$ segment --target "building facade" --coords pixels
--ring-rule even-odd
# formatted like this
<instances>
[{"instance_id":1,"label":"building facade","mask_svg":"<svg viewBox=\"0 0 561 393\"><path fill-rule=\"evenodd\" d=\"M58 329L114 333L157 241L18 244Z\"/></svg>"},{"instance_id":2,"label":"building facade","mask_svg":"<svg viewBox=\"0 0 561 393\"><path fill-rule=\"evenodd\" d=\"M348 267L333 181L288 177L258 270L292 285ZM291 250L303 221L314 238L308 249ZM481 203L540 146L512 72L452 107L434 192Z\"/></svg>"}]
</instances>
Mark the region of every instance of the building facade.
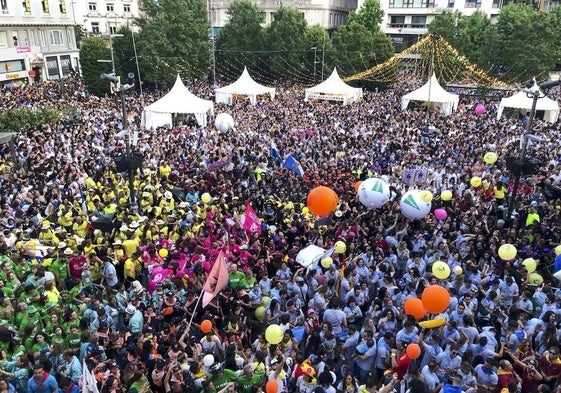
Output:
<instances>
[{"instance_id":1,"label":"building facade","mask_svg":"<svg viewBox=\"0 0 561 393\"><path fill-rule=\"evenodd\" d=\"M356 11L358 4L358 0L288 0L284 1L278 0L256 0L256 2L265 12L265 24L269 25L274 18L274 14L281 5L298 9L309 25L319 24L326 29L334 29L346 22L347 15L352 11ZM211 26L217 31L229 21L228 9L233 1L230 0L208 0L209 16Z\"/></svg>"},{"instance_id":2,"label":"building facade","mask_svg":"<svg viewBox=\"0 0 561 393\"><path fill-rule=\"evenodd\" d=\"M128 26L133 28L134 19L141 16L140 5L140 0L70 0L75 17L75 23L82 26L88 34L99 35L107 37L111 34L115 34L117 30L120 26Z\"/></svg>"},{"instance_id":3,"label":"building facade","mask_svg":"<svg viewBox=\"0 0 561 393\"><path fill-rule=\"evenodd\" d=\"M60 79L79 69L79 52L76 45L73 23L73 16L69 4L69 0L0 0L1 9L0 18L0 86L15 84L33 83L35 81L51 79Z\"/></svg>"},{"instance_id":4,"label":"building facade","mask_svg":"<svg viewBox=\"0 0 561 393\"><path fill-rule=\"evenodd\" d=\"M492 23L496 21L505 0L381 0L380 3L384 13L384 19L382 23L382 29L392 40L398 53L409 47L418 41L422 35L428 33L428 26L437 15L441 14L444 10L453 11L458 10L464 15L469 16L478 10L485 12L491 19Z\"/></svg>"}]
</instances>

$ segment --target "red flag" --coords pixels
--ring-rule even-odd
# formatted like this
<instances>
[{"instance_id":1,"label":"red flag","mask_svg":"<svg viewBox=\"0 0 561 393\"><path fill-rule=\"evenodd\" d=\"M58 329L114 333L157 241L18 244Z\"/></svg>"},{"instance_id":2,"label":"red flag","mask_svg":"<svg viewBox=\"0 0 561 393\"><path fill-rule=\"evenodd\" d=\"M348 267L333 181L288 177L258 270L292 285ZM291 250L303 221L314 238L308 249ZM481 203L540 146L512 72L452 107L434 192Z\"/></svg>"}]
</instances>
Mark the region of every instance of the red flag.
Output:
<instances>
[{"instance_id":1,"label":"red flag","mask_svg":"<svg viewBox=\"0 0 561 393\"><path fill-rule=\"evenodd\" d=\"M257 233L260 235L262 230L261 229L261 222L251 205L252 204L246 203L245 218L243 225L243 227L247 232L252 233Z\"/></svg>"},{"instance_id":2,"label":"red flag","mask_svg":"<svg viewBox=\"0 0 561 393\"><path fill-rule=\"evenodd\" d=\"M203 308L207 306L212 300L223 288L227 286L228 282L228 270L222 250L216 260L207 279L203 288L204 292L202 303Z\"/></svg>"}]
</instances>

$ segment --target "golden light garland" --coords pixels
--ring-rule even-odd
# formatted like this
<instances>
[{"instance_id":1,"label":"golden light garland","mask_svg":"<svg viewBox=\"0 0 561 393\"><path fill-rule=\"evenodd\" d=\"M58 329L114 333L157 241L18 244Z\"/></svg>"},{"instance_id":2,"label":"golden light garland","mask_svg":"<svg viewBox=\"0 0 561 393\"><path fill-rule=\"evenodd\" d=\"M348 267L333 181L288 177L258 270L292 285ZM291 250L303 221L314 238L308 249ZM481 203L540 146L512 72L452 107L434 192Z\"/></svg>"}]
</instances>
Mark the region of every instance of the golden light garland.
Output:
<instances>
[{"instance_id":1,"label":"golden light garland","mask_svg":"<svg viewBox=\"0 0 561 393\"><path fill-rule=\"evenodd\" d=\"M401 70L413 70L412 72L402 71L402 73L421 79L427 79L434 71L441 80L447 83L469 84L483 86L508 87L509 85L498 79L490 76L481 69L468 61L466 57L461 54L440 36L429 34L407 49L384 62L362 72L357 73L344 79L344 81L362 80L385 83L394 83Z\"/></svg>"}]
</instances>

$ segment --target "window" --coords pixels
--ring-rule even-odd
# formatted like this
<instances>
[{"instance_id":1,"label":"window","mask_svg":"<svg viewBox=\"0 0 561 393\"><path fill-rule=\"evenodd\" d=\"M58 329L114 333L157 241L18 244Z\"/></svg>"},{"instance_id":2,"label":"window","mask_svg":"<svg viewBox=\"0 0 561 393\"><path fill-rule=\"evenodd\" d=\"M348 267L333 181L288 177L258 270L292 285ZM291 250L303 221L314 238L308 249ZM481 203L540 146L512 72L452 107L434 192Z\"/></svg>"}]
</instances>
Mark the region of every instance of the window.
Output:
<instances>
[{"instance_id":1,"label":"window","mask_svg":"<svg viewBox=\"0 0 561 393\"><path fill-rule=\"evenodd\" d=\"M40 44L41 46L45 46L46 45L45 36L45 32L43 30L39 30L39 34Z\"/></svg>"},{"instance_id":2,"label":"window","mask_svg":"<svg viewBox=\"0 0 561 393\"><path fill-rule=\"evenodd\" d=\"M91 25L91 29L93 34L100 34L99 23L97 22L92 22Z\"/></svg>"},{"instance_id":3,"label":"window","mask_svg":"<svg viewBox=\"0 0 561 393\"><path fill-rule=\"evenodd\" d=\"M125 13L129 13L131 12L131 8L130 4L124 4L123 6L123 10Z\"/></svg>"},{"instance_id":4,"label":"window","mask_svg":"<svg viewBox=\"0 0 561 393\"><path fill-rule=\"evenodd\" d=\"M60 12L62 15L66 15L67 14L66 1L67 0L59 0L59 8Z\"/></svg>"},{"instance_id":5,"label":"window","mask_svg":"<svg viewBox=\"0 0 561 393\"><path fill-rule=\"evenodd\" d=\"M7 32L5 31L0 31L0 48L7 48L8 46L7 36Z\"/></svg>"},{"instance_id":6,"label":"window","mask_svg":"<svg viewBox=\"0 0 561 393\"><path fill-rule=\"evenodd\" d=\"M60 56L60 63L62 70L62 75L65 76L70 75L72 70L71 61L70 55L62 55L64 56Z\"/></svg>"},{"instance_id":7,"label":"window","mask_svg":"<svg viewBox=\"0 0 561 393\"><path fill-rule=\"evenodd\" d=\"M448 0L447 8L454 8L455 2L455 0Z\"/></svg>"},{"instance_id":8,"label":"window","mask_svg":"<svg viewBox=\"0 0 561 393\"><path fill-rule=\"evenodd\" d=\"M7 0L0 0L0 8L2 9L2 13L4 14L8 14L9 12L8 7Z\"/></svg>"},{"instance_id":9,"label":"window","mask_svg":"<svg viewBox=\"0 0 561 393\"><path fill-rule=\"evenodd\" d=\"M41 0L43 14L48 14L50 13L49 4L49 0Z\"/></svg>"},{"instance_id":10,"label":"window","mask_svg":"<svg viewBox=\"0 0 561 393\"><path fill-rule=\"evenodd\" d=\"M114 35L116 34L116 29L117 31L116 25L109 25L109 34Z\"/></svg>"},{"instance_id":11,"label":"window","mask_svg":"<svg viewBox=\"0 0 561 393\"><path fill-rule=\"evenodd\" d=\"M401 15L399 16L391 16L390 19L390 27L397 28L403 27L405 23L405 16Z\"/></svg>"},{"instance_id":12,"label":"window","mask_svg":"<svg viewBox=\"0 0 561 393\"><path fill-rule=\"evenodd\" d=\"M57 30L53 30L51 31L50 32L50 41L51 45L63 45L64 43L64 41L62 31Z\"/></svg>"},{"instance_id":13,"label":"window","mask_svg":"<svg viewBox=\"0 0 561 393\"><path fill-rule=\"evenodd\" d=\"M97 3L90 2L89 4L88 2L88 7L89 11L97 11Z\"/></svg>"},{"instance_id":14,"label":"window","mask_svg":"<svg viewBox=\"0 0 561 393\"><path fill-rule=\"evenodd\" d=\"M24 13L28 14L32 13L31 12L30 0L23 0L22 3Z\"/></svg>"},{"instance_id":15,"label":"window","mask_svg":"<svg viewBox=\"0 0 561 393\"><path fill-rule=\"evenodd\" d=\"M426 16L424 15L413 15L411 20L412 26L410 27L415 28L425 28L426 26Z\"/></svg>"},{"instance_id":16,"label":"window","mask_svg":"<svg viewBox=\"0 0 561 393\"><path fill-rule=\"evenodd\" d=\"M493 0L492 4L492 8L502 8L502 5L503 1L501 0Z\"/></svg>"},{"instance_id":17,"label":"window","mask_svg":"<svg viewBox=\"0 0 561 393\"><path fill-rule=\"evenodd\" d=\"M14 48L19 46L19 38L17 32L13 32L12 35L12 40Z\"/></svg>"},{"instance_id":18,"label":"window","mask_svg":"<svg viewBox=\"0 0 561 393\"><path fill-rule=\"evenodd\" d=\"M107 11L109 12L113 12L114 10L114 4L112 3L107 3L106 6Z\"/></svg>"},{"instance_id":19,"label":"window","mask_svg":"<svg viewBox=\"0 0 561 393\"><path fill-rule=\"evenodd\" d=\"M58 62L58 60L56 56L51 56L53 57L47 57L46 60L48 76L51 79L59 79L60 77Z\"/></svg>"},{"instance_id":20,"label":"window","mask_svg":"<svg viewBox=\"0 0 561 393\"><path fill-rule=\"evenodd\" d=\"M18 72L26 69L24 67L25 65L23 60L12 60L10 61L4 61L0 62L0 73Z\"/></svg>"}]
</instances>

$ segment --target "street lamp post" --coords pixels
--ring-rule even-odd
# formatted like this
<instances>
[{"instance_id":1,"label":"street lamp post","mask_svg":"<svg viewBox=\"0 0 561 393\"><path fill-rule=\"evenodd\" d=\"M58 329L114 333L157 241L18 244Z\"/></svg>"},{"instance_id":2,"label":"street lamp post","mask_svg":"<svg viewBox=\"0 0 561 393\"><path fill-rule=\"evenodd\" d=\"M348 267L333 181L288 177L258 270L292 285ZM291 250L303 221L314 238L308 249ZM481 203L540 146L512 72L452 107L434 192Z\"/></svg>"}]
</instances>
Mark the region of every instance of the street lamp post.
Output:
<instances>
[{"instance_id":1,"label":"street lamp post","mask_svg":"<svg viewBox=\"0 0 561 393\"><path fill-rule=\"evenodd\" d=\"M142 107L144 107L144 104L143 89L141 77L138 60L136 47L134 35L134 31L131 30L131 32L133 47L136 65L139 85L141 102Z\"/></svg>"},{"instance_id":2,"label":"street lamp post","mask_svg":"<svg viewBox=\"0 0 561 393\"><path fill-rule=\"evenodd\" d=\"M317 47L313 46L315 47L309 48L314 51L313 71L313 76L314 84L316 81L316 74L317 56Z\"/></svg>"},{"instance_id":3,"label":"street lamp post","mask_svg":"<svg viewBox=\"0 0 561 393\"><path fill-rule=\"evenodd\" d=\"M529 141L542 142L547 141L544 139L536 136L532 134L532 128L535 116L538 99L545 97L545 94L542 93L541 89L546 89L554 86L558 86L561 82L560 80L545 82L539 85L536 82L534 78L533 80L528 82L524 91L529 98L532 98L532 104L528 120L526 125L525 134L521 136L520 153L518 162L513 165L515 176L507 210L506 220L511 220L514 209L516 198L521 177L523 173L525 174L532 163L526 162L526 154Z\"/></svg>"},{"instance_id":4,"label":"street lamp post","mask_svg":"<svg viewBox=\"0 0 561 393\"><path fill-rule=\"evenodd\" d=\"M137 205L134 187L134 171L132 163L131 143L130 132L128 128L126 102L124 92L134 87L134 84L126 84L119 86L119 91L121 102L123 129L118 135L125 138L126 145L127 167L129 194L129 206L133 209L137 209ZM115 75L101 74L99 78L108 80L118 85L120 80Z\"/></svg>"}]
</instances>

